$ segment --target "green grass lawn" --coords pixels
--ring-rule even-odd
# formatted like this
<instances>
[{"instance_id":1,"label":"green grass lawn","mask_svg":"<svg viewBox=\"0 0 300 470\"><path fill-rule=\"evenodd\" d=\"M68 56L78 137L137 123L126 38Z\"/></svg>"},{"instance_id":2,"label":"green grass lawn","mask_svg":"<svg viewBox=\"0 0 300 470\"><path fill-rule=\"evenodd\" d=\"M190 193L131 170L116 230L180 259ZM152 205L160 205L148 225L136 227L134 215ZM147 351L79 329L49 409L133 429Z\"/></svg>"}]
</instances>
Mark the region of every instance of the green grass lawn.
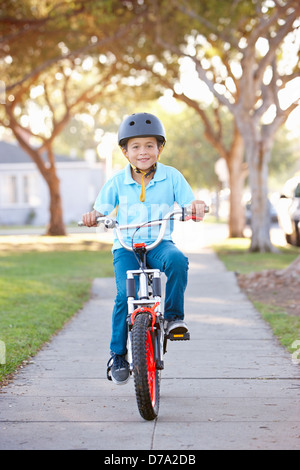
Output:
<instances>
[{"instance_id":1,"label":"green grass lawn","mask_svg":"<svg viewBox=\"0 0 300 470\"><path fill-rule=\"evenodd\" d=\"M268 270L280 270L285 268L300 255L300 249L292 246L280 247L278 253L249 253L250 240L246 239L229 239L213 247L228 270L243 274ZM300 340L300 317L295 315L288 314L283 307L253 300L253 304L261 314L264 319L270 324L274 333L282 344L292 353L295 349L295 341Z\"/></svg>"},{"instance_id":2,"label":"green grass lawn","mask_svg":"<svg viewBox=\"0 0 300 470\"><path fill-rule=\"evenodd\" d=\"M41 346L51 338L83 305L89 298L92 280L96 277L113 276L112 255L109 248L103 251L76 251L62 250L58 251L0 252L0 341L6 346L5 364L0 364L0 381L13 372L26 360L37 352Z\"/></svg>"},{"instance_id":3,"label":"green grass lawn","mask_svg":"<svg viewBox=\"0 0 300 470\"><path fill-rule=\"evenodd\" d=\"M222 243L214 245L214 249L217 253L219 257L224 263L228 270L243 274L265 270L273 269L278 270L283 269L289 265L300 253L299 248L289 246L278 248L278 253L253 253L249 252L250 240L246 238L227 239Z\"/></svg>"}]
</instances>

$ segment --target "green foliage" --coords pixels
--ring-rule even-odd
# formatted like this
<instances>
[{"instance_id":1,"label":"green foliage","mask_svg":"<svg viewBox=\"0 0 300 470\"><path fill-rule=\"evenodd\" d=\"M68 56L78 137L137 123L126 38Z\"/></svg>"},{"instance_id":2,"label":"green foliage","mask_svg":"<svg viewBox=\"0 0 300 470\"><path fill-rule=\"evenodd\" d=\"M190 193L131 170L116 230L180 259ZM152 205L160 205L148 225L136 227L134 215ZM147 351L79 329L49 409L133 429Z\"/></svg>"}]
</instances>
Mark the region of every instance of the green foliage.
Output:
<instances>
[{"instance_id":1,"label":"green foliage","mask_svg":"<svg viewBox=\"0 0 300 470\"><path fill-rule=\"evenodd\" d=\"M109 52L109 38L113 38L116 48L122 48L122 41L117 37L121 27L128 24L134 17L133 12L127 7L126 2L95 0L82 2L56 1L14 0L13 2L7 1L2 2L0 8L0 32L3 39L4 46L1 57L10 56L11 60L8 67L4 69L2 77L5 81L8 87L22 79L28 74L37 76L45 69L49 70L50 66L67 58L83 57L88 53L89 55Z\"/></svg>"}]
</instances>

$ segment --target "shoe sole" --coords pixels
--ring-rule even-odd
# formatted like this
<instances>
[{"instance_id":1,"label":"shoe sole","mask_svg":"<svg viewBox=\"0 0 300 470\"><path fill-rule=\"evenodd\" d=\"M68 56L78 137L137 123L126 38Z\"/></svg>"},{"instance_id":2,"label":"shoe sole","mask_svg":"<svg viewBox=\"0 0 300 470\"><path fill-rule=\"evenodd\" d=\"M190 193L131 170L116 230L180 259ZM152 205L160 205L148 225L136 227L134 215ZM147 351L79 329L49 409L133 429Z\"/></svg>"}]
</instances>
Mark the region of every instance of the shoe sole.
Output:
<instances>
[{"instance_id":1,"label":"shoe sole","mask_svg":"<svg viewBox=\"0 0 300 470\"><path fill-rule=\"evenodd\" d=\"M117 385L124 385L129 381L130 377L130 375L127 377L128 378L122 381L117 381L113 376L112 374L111 376L113 383L115 383Z\"/></svg>"},{"instance_id":2,"label":"shoe sole","mask_svg":"<svg viewBox=\"0 0 300 470\"><path fill-rule=\"evenodd\" d=\"M186 327L182 326L180 326L172 328L168 331L167 329L166 334L168 335L170 334L175 335L180 334L184 334L188 332L188 329Z\"/></svg>"}]
</instances>

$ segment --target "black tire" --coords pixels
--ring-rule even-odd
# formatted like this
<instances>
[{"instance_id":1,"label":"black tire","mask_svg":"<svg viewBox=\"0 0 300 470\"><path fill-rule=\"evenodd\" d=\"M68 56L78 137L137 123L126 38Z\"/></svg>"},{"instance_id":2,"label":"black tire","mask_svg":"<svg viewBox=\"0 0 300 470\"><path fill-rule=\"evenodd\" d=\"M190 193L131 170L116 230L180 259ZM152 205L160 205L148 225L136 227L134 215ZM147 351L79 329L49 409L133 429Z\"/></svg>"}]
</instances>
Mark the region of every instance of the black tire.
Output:
<instances>
[{"instance_id":1,"label":"black tire","mask_svg":"<svg viewBox=\"0 0 300 470\"><path fill-rule=\"evenodd\" d=\"M157 417L159 408L160 388L160 371L156 369L155 360L153 353L152 334L150 324L149 314L145 313L141 313L136 316L132 330L133 364L134 379L137 403L140 414L145 420L152 420Z\"/></svg>"}]
</instances>

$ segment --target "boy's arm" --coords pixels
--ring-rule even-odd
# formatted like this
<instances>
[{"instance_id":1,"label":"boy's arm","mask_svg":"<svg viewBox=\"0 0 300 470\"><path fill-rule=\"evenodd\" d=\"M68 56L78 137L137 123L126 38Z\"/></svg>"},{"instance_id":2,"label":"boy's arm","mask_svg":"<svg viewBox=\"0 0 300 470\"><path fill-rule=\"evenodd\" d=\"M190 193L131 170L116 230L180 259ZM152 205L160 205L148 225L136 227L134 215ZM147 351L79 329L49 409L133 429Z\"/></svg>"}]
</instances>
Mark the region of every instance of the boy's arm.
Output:
<instances>
[{"instance_id":1,"label":"boy's arm","mask_svg":"<svg viewBox=\"0 0 300 470\"><path fill-rule=\"evenodd\" d=\"M98 217L100 217L104 215L95 210L91 211L82 215L82 221L84 225L89 227L96 226L97 226L96 219Z\"/></svg>"}]
</instances>

